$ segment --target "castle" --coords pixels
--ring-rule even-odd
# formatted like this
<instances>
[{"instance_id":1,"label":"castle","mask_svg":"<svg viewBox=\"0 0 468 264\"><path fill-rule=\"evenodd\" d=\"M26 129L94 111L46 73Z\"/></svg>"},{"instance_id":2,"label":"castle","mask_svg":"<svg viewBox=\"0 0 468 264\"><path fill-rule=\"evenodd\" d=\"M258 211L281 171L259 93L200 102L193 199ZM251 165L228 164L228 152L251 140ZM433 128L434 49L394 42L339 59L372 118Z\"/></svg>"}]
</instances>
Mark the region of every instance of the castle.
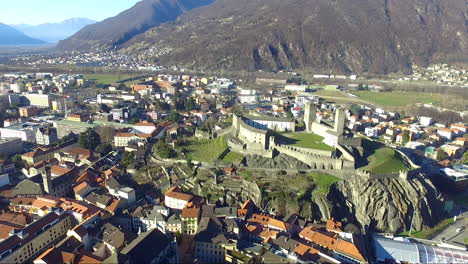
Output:
<instances>
[{"instance_id":1,"label":"castle","mask_svg":"<svg viewBox=\"0 0 468 264\"><path fill-rule=\"evenodd\" d=\"M330 170L355 169L355 160L352 154L344 147L340 144L343 137L345 118L344 110L338 109L336 114L335 127L333 128L316 121L315 107L308 105L305 118L307 131L315 133L325 138L324 143L335 148L335 150L321 150L280 144L275 141L275 137L270 127L264 124L279 124L287 120L281 119L276 119L272 117L265 117L265 121L260 117L240 116L234 115L231 130L231 135L228 140L228 144L231 150L245 154L258 155L269 158L272 158L279 153L282 153L297 159L308 165L313 169L322 170ZM274 126L282 129L286 126ZM288 130L279 130L283 132Z\"/></svg>"},{"instance_id":2,"label":"castle","mask_svg":"<svg viewBox=\"0 0 468 264\"><path fill-rule=\"evenodd\" d=\"M315 104L307 103L305 107L304 120L306 128L306 131L322 136L324 139L324 143L332 147L336 147L344 138L343 134L344 132L346 114L344 109L340 108L336 109L334 127L331 127L317 119Z\"/></svg>"}]
</instances>

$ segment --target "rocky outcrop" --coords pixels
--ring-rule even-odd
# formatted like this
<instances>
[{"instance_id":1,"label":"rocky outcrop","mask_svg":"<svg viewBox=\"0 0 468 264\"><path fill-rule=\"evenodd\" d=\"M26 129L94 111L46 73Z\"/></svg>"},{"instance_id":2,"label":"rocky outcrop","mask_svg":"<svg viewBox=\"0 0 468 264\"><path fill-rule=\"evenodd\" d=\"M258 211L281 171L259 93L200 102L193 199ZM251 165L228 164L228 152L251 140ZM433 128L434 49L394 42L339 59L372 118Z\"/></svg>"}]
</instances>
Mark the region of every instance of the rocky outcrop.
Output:
<instances>
[{"instance_id":1,"label":"rocky outcrop","mask_svg":"<svg viewBox=\"0 0 468 264\"><path fill-rule=\"evenodd\" d=\"M247 155L245 161L246 167L255 168L275 169L280 170L302 170L311 169L308 165L292 157L285 154L280 154L272 159L256 155Z\"/></svg>"},{"instance_id":2,"label":"rocky outcrop","mask_svg":"<svg viewBox=\"0 0 468 264\"><path fill-rule=\"evenodd\" d=\"M409 229L413 215L413 230L421 230L427 227L433 226L443 218L444 212L442 199L440 194L434 186L429 180L419 177L408 180L396 179L383 179L363 181L361 178L356 177L348 181L341 181L332 185L327 197L331 206L331 215L336 218L360 225L362 227L368 227L368 231L385 232L401 232Z\"/></svg>"}]
</instances>

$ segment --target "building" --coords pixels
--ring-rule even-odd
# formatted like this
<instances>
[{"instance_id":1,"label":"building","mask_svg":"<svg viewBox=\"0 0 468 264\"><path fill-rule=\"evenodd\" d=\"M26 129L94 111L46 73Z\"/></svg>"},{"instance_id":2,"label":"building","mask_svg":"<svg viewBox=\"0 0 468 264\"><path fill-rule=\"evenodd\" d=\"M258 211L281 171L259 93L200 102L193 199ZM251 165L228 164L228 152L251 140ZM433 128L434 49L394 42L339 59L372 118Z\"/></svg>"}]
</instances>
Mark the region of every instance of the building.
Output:
<instances>
[{"instance_id":1,"label":"building","mask_svg":"<svg viewBox=\"0 0 468 264\"><path fill-rule=\"evenodd\" d=\"M245 116L245 117L244 121L250 126L257 129L266 130L270 129L271 130L282 132L292 131L293 133L295 130L295 120L293 119L285 118L281 118L266 116Z\"/></svg>"},{"instance_id":2,"label":"building","mask_svg":"<svg viewBox=\"0 0 468 264\"><path fill-rule=\"evenodd\" d=\"M446 139L447 140L452 140L453 136L453 130L449 128L441 128L437 130L437 134Z\"/></svg>"},{"instance_id":3,"label":"building","mask_svg":"<svg viewBox=\"0 0 468 264\"><path fill-rule=\"evenodd\" d=\"M420 120L419 121L421 125L426 126L430 126L432 123L432 118L428 117L420 117Z\"/></svg>"},{"instance_id":4,"label":"building","mask_svg":"<svg viewBox=\"0 0 468 264\"><path fill-rule=\"evenodd\" d=\"M50 248L67 234L67 231L73 228L74 224L72 216L60 209L50 213L21 229L17 229L12 232L9 238L0 242L0 263L26 263L32 261L46 250Z\"/></svg>"},{"instance_id":5,"label":"building","mask_svg":"<svg viewBox=\"0 0 468 264\"><path fill-rule=\"evenodd\" d=\"M21 139L19 138L0 138L0 155L2 155L9 156L9 155L21 153L23 150L23 144Z\"/></svg>"},{"instance_id":6,"label":"building","mask_svg":"<svg viewBox=\"0 0 468 264\"><path fill-rule=\"evenodd\" d=\"M46 146L53 144L58 141L57 132L56 128L46 127L42 128L40 128L36 130L36 144Z\"/></svg>"},{"instance_id":7,"label":"building","mask_svg":"<svg viewBox=\"0 0 468 264\"><path fill-rule=\"evenodd\" d=\"M24 96L29 103L30 106L35 106L43 108L49 108L51 107L52 97L51 95L43 94L26 94Z\"/></svg>"},{"instance_id":8,"label":"building","mask_svg":"<svg viewBox=\"0 0 468 264\"><path fill-rule=\"evenodd\" d=\"M227 244L228 242L226 238L222 232L222 224L218 218L212 217L202 217L199 224L197 232L194 239L195 243L194 250L194 258L200 263L224 263L226 258L225 255L225 250L223 246Z\"/></svg>"},{"instance_id":9,"label":"building","mask_svg":"<svg viewBox=\"0 0 468 264\"><path fill-rule=\"evenodd\" d=\"M120 251L120 255L122 255L123 259L122 263L127 264L139 263L166 264L177 264L177 247L174 241L173 241L158 229L153 229L141 234L129 244Z\"/></svg>"},{"instance_id":10,"label":"building","mask_svg":"<svg viewBox=\"0 0 468 264\"><path fill-rule=\"evenodd\" d=\"M33 106L25 106L27 107L22 107L18 108L20 117L29 117L33 116L38 115L40 111L39 110L37 107Z\"/></svg>"},{"instance_id":11,"label":"building","mask_svg":"<svg viewBox=\"0 0 468 264\"><path fill-rule=\"evenodd\" d=\"M155 124L151 123L147 121L142 121L144 122L137 123L134 125L134 129L139 132L144 134L148 134L152 135L156 130L157 129Z\"/></svg>"},{"instance_id":12,"label":"building","mask_svg":"<svg viewBox=\"0 0 468 264\"><path fill-rule=\"evenodd\" d=\"M197 232L199 213L200 212L199 208L184 208L182 211L181 215L182 227L182 233L184 234L193 235Z\"/></svg>"},{"instance_id":13,"label":"building","mask_svg":"<svg viewBox=\"0 0 468 264\"><path fill-rule=\"evenodd\" d=\"M297 92L306 92L308 88L308 85L302 85L292 84L288 84L290 85L286 85L285 88L286 91Z\"/></svg>"},{"instance_id":14,"label":"building","mask_svg":"<svg viewBox=\"0 0 468 264\"><path fill-rule=\"evenodd\" d=\"M165 200L164 202L167 207L173 209L181 210L185 208L188 203L193 199L193 195L189 194L182 193L179 187L172 187L172 188L168 190L165 194Z\"/></svg>"},{"instance_id":15,"label":"building","mask_svg":"<svg viewBox=\"0 0 468 264\"><path fill-rule=\"evenodd\" d=\"M468 252L464 250L459 250L451 248L432 246L424 244L394 240L382 237L373 237L373 246L375 250L375 256L377 263L468 263Z\"/></svg>"},{"instance_id":16,"label":"building","mask_svg":"<svg viewBox=\"0 0 468 264\"><path fill-rule=\"evenodd\" d=\"M3 138L20 138L24 142L32 143L36 143L36 133L37 129L47 126L45 124L30 122L27 122L16 125L5 128L0 128L0 137Z\"/></svg>"},{"instance_id":17,"label":"building","mask_svg":"<svg viewBox=\"0 0 468 264\"><path fill-rule=\"evenodd\" d=\"M147 143L147 139L151 137L151 134L144 134L124 133L117 133L114 138L114 143L115 147L127 147L130 145L138 144L139 142L143 143Z\"/></svg>"},{"instance_id":18,"label":"building","mask_svg":"<svg viewBox=\"0 0 468 264\"><path fill-rule=\"evenodd\" d=\"M368 137L374 138L378 137L378 129L375 127L366 127L365 130L365 135Z\"/></svg>"},{"instance_id":19,"label":"building","mask_svg":"<svg viewBox=\"0 0 468 264\"><path fill-rule=\"evenodd\" d=\"M77 114L73 114L75 115L69 115L67 116L67 120L75 122L87 122L89 120L89 116L85 115Z\"/></svg>"}]
</instances>

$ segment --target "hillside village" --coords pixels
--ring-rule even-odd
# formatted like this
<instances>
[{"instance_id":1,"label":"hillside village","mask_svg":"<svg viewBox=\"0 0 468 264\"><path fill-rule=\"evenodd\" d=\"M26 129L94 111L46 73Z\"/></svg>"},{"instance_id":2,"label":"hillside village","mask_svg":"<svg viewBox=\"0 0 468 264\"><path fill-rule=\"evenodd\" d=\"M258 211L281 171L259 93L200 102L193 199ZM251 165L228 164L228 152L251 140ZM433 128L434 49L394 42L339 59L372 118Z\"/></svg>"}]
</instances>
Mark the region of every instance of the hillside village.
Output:
<instances>
[{"instance_id":1,"label":"hillside village","mask_svg":"<svg viewBox=\"0 0 468 264\"><path fill-rule=\"evenodd\" d=\"M11 73L0 77L0 195L3 201L0 216L0 263L260 263L365 263L373 261L430 262L432 257L452 256L444 263L468 261L465 246L421 243L398 236L403 230L389 234L384 230L365 230L354 223L324 215L319 219L296 212L286 214L264 199L270 190L256 184L254 172L262 171L264 181L295 174L314 175L325 180L369 179L427 177L448 189L463 190L468 182L468 125L461 122L446 123L427 116L414 116L367 104L338 103L325 100L315 93L318 88L298 82L298 77L287 80L259 80L267 89L254 89L240 80L217 77L157 74L135 80L101 85L81 74ZM395 248L403 251L418 248L419 252L393 255L387 252ZM322 187L326 195L331 183Z\"/></svg>"}]
</instances>

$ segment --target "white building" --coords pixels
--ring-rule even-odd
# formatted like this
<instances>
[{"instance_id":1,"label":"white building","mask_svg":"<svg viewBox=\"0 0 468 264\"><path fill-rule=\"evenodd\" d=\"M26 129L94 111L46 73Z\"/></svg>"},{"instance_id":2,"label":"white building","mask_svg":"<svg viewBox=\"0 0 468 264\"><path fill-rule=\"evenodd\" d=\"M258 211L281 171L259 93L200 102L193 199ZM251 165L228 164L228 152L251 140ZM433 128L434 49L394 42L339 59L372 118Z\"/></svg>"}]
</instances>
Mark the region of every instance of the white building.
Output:
<instances>
[{"instance_id":1,"label":"white building","mask_svg":"<svg viewBox=\"0 0 468 264\"><path fill-rule=\"evenodd\" d=\"M181 210L193 199L193 195L182 193L180 189L177 187L172 187L172 188L168 190L165 194L165 200L164 202L166 207L173 209Z\"/></svg>"},{"instance_id":2,"label":"white building","mask_svg":"<svg viewBox=\"0 0 468 264\"><path fill-rule=\"evenodd\" d=\"M378 129L374 127L369 127L365 128L365 135L369 137L374 138L378 136Z\"/></svg>"},{"instance_id":3,"label":"white building","mask_svg":"<svg viewBox=\"0 0 468 264\"><path fill-rule=\"evenodd\" d=\"M143 121L143 122L138 123L134 125L134 129L142 133L147 134L152 134L155 130L156 132L156 125L147 121Z\"/></svg>"},{"instance_id":4,"label":"white building","mask_svg":"<svg viewBox=\"0 0 468 264\"><path fill-rule=\"evenodd\" d=\"M22 123L17 125L5 128L0 128L0 138L19 138L24 142L32 143L36 143L36 130L46 125L42 124L29 122L25 122L27 123Z\"/></svg>"},{"instance_id":5,"label":"white building","mask_svg":"<svg viewBox=\"0 0 468 264\"><path fill-rule=\"evenodd\" d=\"M421 116L420 119L420 124L424 126L430 126L432 123L432 118L428 117L425 117Z\"/></svg>"},{"instance_id":6,"label":"white building","mask_svg":"<svg viewBox=\"0 0 468 264\"><path fill-rule=\"evenodd\" d=\"M306 85L294 85L290 84L292 85L286 85L285 88L286 91L299 92L305 92L307 90L308 86Z\"/></svg>"},{"instance_id":7,"label":"white building","mask_svg":"<svg viewBox=\"0 0 468 264\"><path fill-rule=\"evenodd\" d=\"M134 189L130 187L123 187L122 189L121 187L118 193L120 198L126 199L128 201L128 205L133 205L136 201L136 194Z\"/></svg>"}]
</instances>

